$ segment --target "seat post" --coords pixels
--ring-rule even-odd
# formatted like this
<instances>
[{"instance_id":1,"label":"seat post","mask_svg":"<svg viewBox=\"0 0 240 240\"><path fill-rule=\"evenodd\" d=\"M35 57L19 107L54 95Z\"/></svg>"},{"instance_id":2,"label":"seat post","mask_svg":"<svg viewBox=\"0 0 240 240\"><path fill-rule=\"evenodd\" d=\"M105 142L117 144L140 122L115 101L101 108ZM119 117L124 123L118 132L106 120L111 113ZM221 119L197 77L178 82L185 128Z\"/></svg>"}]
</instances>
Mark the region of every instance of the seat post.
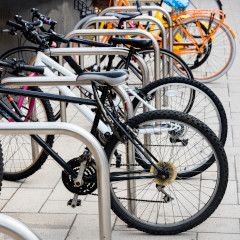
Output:
<instances>
[{"instance_id":1,"label":"seat post","mask_svg":"<svg viewBox=\"0 0 240 240\"><path fill-rule=\"evenodd\" d=\"M128 53L127 59L125 65L125 69L128 69L129 67L132 56L135 52L135 51L134 47L131 46L129 50L129 55Z\"/></svg>"}]
</instances>

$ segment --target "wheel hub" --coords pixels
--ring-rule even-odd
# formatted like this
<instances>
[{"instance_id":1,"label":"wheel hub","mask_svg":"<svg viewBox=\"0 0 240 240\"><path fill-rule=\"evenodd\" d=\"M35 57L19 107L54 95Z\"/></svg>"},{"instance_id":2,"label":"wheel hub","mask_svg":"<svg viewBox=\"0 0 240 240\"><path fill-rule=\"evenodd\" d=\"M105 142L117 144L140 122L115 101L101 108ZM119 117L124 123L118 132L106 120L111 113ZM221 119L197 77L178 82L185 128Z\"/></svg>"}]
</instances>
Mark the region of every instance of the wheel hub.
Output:
<instances>
[{"instance_id":1,"label":"wheel hub","mask_svg":"<svg viewBox=\"0 0 240 240\"><path fill-rule=\"evenodd\" d=\"M173 183L175 180L177 176L177 171L175 165L171 162L170 161L168 162L161 161L157 163L157 166L163 171L158 172L158 171L153 165L150 170L150 172L153 174L158 176L155 179L156 184L160 186L164 187Z\"/></svg>"}]
</instances>

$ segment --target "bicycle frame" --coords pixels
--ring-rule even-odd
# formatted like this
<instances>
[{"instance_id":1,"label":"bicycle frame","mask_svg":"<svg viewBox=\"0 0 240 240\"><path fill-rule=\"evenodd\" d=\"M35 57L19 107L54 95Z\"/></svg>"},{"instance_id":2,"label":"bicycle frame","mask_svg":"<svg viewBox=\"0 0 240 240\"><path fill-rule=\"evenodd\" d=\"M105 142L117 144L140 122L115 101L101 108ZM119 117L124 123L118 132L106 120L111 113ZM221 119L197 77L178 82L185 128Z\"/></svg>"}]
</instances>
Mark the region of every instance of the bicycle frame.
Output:
<instances>
[{"instance_id":1,"label":"bicycle frame","mask_svg":"<svg viewBox=\"0 0 240 240\"><path fill-rule=\"evenodd\" d=\"M211 11L213 10L187 10L180 13L172 13L172 21L175 22L172 26L180 26L181 29L190 41L192 43L181 43L176 40L173 44L174 48L173 49L174 53L180 55L196 53L202 53L206 44L212 39L214 39L214 36L219 29L223 24L227 27L235 39L235 35L231 28L224 22L225 18L225 15L223 11L219 10ZM183 24L185 19L197 19L197 17L212 17L220 22L217 27L213 30L206 36L203 34L201 26L198 23L198 26L202 41L202 45L200 46L188 30L184 28ZM160 31L156 34L152 34L155 28L155 24L153 23L150 28L149 31L159 43L160 47L162 47L162 40L160 36ZM157 11L154 17L162 22L166 28L169 28L169 21L167 22L163 19L162 15ZM119 7L123 6L123 5L127 6L131 6L130 1L126 0L118 0L115 5ZM138 27L143 30L146 28L140 23L138 23ZM106 29L110 29L114 26L112 24L108 24ZM189 46L195 47L192 49L188 49ZM155 2L153 1L144 1L147 2ZM103 10L104 14L107 10ZM216 16L221 16L217 19ZM134 27L133 25L129 27Z\"/></svg>"},{"instance_id":2,"label":"bicycle frame","mask_svg":"<svg viewBox=\"0 0 240 240\"><path fill-rule=\"evenodd\" d=\"M54 77L56 77L55 73L49 69L50 67L55 69L56 71L62 75L77 78L77 75L74 74L69 70L65 68L59 64L43 53L42 52L38 52L35 63L35 66L46 66L44 73L45 76ZM114 91L115 91L120 94L125 103L127 97L123 92L125 91L134 96L140 101L142 102L142 104L150 110L156 110L156 108L152 106L139 96L135 91L131 89L126 85L125 84L120 87L122 88L116 87L114 87ZM83 105L76 105L74 104L78 111L82 113L89 122L93 123L95 116L95 114L87 107ZM62 94L66 96L73 97L77 97L68 87L62 86L57 86L57 87ZM110 132L111 134L111 129L107 125L102 122L100 122L98 128L102 133ZM92 93L92 88L89 86L83 86L84 89L91 93ZM133 110L131 108L129 109L130 113L128 113L128 114L130 118L133 114ZM68 48L63 51L66 51L73 54L73 50L72 50ZM54 52L60 51L60 53L64 49L53 49ZM128 105L130 105L131 104L130 100L127 99ZM51 50L49 50L50 56L51 54ZM4 79L2 82L4 83Z\"/></svg>"},{"instance_id":3,"label":"bicycle frame","mask_svg":"<svg viewBox=\"0 0 240 240\"><path fill-rule=\"evenodd\" d=\"M4 88L0 88L0 93L10 94L14 95L34 97L35 98L45 99L57 101L63 101L69 103L74 103L88 105L93 106L97 106L96 100L82 98L69 96L65 96L25 90L20 89ZM60 84L69 85L79 85L80 83L75 78L75 76L69 77L56 77L52 80L55 84L51 83L51 76L49 77L36 77L33 79L32 77L14 78L9 78L3 79L3 86L10 85L28 85L32 86L45 85L56 85ZM134 146L156 169L159 169L155 162L159 162L143 145L137 138L134 134L130 133L127 125L124 126L119 123L107 109L108 108L104 108L107 114L111 119L116 127L121 130L121 131ZM56 160L58 164L62 166L69 174L75 178L77 177L76 174L58 154L43 141L40 137L35 135L30 135L39 145L45 149L48 154ZM139 129L139 134L146 134L159 133L162 131L169 131L180 130L181 126L176 123L166 124L164 123L155 129ZM0 99L0 107L11 117L17 122L22 122L21 118L20 118ZM111 181L116 181L138 179L138 177L118 177L120 173L117 173L115 177L111 175ZM122 175L127 175L129 172L123 172ZM133 170L131 173L135 173ZM137 170L136 173L140 173Z\"/></svg>"}]
</instances>

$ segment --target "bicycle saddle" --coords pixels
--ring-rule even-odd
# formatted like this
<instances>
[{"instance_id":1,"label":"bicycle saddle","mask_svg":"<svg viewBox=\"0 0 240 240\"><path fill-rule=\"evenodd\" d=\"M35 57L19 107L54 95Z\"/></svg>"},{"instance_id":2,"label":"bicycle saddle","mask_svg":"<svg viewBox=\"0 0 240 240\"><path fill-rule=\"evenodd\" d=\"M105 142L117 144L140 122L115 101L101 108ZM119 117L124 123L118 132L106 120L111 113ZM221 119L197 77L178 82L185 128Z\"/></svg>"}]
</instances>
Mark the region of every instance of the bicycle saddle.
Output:
<instances>
[{"instance_id":1,"label":"bicycle saddle","mask_svg":"<svg viewBox=\"0 0 240 240\"><path fill-rule=\"evenodd\" d=\"M113 16L117 18L122 21L124 21L132 19L142 14L138 12L123 12L119 13L115 12L109 12L111 13L106 13L106 16Z\"/></svg>"},{"instance_id":2,"label":"bicycle saddle","mask_svg":"<svg viewBox=\"0 0 240 240\"><path fill-rule=\"evenodd\" d=\"M104 72L85 72L80 74L77 79L80 83L83 82L87 84L91 84L92 81L98 82L100 84L106 84L112 86L116 86L121 84L125 82L128 78L128 72L125 70L112 70L114 71Z\"/></svg>"},{"instance_id":3,"label":"bicycle saddle","mask_svg":"<svg viewBox=\"0 0 240 240\"><path fill-rule=\"evenodd\" d=\"M120 44L129 45L135 48L142 49L150 48L152 45L152 40L144 39L129 39L113 37L112 40L111 38L113 44Z\"/></svg>"}]
</instances>

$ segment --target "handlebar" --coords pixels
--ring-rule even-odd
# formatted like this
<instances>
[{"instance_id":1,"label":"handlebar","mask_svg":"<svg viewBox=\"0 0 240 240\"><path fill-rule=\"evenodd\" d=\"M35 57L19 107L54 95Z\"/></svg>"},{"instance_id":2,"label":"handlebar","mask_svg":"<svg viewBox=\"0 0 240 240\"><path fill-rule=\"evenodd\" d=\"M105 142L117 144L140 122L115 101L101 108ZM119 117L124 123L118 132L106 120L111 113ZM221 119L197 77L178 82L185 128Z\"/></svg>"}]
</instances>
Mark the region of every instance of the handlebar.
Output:
<instances>
[{"instance_id":1,"label":"handlebar","mask_svg":"<svg viewBox=\"0 0 240 240\"><path fill-rule=\"evenodd\" d=\"M7 21L7 25L12 27L14 28L12 29L15 34L16 30L18 30L22 32L26 39L33 43L37 44L43 49L47 48L52 45L52 42L65 43L66 43L70 42L61 35L54 32L54 31L52 26L56 26L57 22L47 17L40 13L39 13L37 9L32 9L33 16L38 18L40 18L35 21L30 22L25 20L23 20L21 16L17 15L14 18L16 22L12 21ZM50 29L46 31L43 27L43 23L45 23L51 25ZM39 28L42 32L43 33L39 33L36 29L36 27L40 27Z\"/></svg>"},{"instance_id":2,"label":"handlebar","mask_svg":"<svg viewBox=\"0 0 240 240\"><path fill-rule=\"evenodd\" d=\"M40 13L38 9L34 8L31 9L32 15L32 19L36 18L42 21L44 25L45 24L51 26L51 29L54 30L54 26L55 27L57 23L58 22L54 20L49 17L45 16L44 14Z\"/></svg>"},{"instance_id":3,"label":"handlebar","mask_svg":"<svg viewBox=\"0 0 240 240\"><path fill-rule=\"evenodd\" d=\"M0 59L0 66L4 68L9 68L15 71L27 71L39 73L39 74L43 74L44 72L44 68L42 67L33 66L25 64L21 61L10 60L6 61L1 61Z\"/></svg>"},{"instance_id":4,"label":"handlebar","mask_svg":"<svg viewBox=\"0 0 240 240\"><path fill-rule=\"evenodd\" d=\"M16 14L14 18L17 23L23 26L25 26L29 28L37 27L41 27L43 24L44 23L40 20L38 20L30 22L22 19L22 16L17 15Z\"/></svg>"},{"instance_id":5,"label":"handlebar","mask_svg":"<svg viewBox=\"0 0 240 240\"><path fill-rule=\"evenodd\" d=\"M7 20L7 25L16 29L22 31L23 29L22 25L16 23L10 20L8 22Z\"/></svg>"}]
</instances>

